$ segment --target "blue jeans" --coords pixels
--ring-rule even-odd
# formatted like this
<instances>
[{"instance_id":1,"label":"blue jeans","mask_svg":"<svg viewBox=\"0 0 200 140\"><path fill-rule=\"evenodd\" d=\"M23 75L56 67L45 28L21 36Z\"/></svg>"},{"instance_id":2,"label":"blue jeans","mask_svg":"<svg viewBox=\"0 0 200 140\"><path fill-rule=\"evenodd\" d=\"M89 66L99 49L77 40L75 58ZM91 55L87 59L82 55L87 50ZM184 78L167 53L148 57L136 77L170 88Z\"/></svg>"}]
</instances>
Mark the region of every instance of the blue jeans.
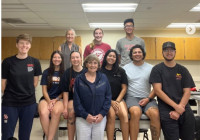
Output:
<instances>
[{"instance_id":1,"label":"blue jeans","mask_svg":"<svg viewBox=\"0 0 200 140\"><path fill-rule=\"evenodd\" d=\"M36 103L34 103L34 104L26 106L18 107L14 107L2 106L2 140L6 140L11 137L13 137L16 125L16 124L19 118L19 131L18 136L19 140L28 140L30 139L30 135L32 127L33 120L36 109Z\"/></svg>"}]
</instances>

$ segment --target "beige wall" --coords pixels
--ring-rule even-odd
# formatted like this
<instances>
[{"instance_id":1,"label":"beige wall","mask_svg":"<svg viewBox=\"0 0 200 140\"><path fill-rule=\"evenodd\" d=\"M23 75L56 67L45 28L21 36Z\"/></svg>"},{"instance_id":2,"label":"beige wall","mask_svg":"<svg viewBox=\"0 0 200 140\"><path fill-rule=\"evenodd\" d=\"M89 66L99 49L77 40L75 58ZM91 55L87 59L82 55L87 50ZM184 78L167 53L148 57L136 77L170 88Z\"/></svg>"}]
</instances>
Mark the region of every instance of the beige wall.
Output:
<instances>
[{"instance_id":1,"label":"beige wall","mask_svg":"<svg viewBox=\"0 0 200 140\"><path fill-rule=\"evenodd\" d=\"M193 35L187 35L184 30L168 30L170 31L164 30L158 30L146 31L140 30L142 31L135 31L135 35L145 37L200 37L200 30L199 30ZM16 36L19 34L24 33L28 33L32 35L34 37L45 37L62 36L65 34L65 30L2 30L2 36L5 37L9 37ZM194 80L198 90L199 88L200 90L200 61L176 61L186 67L187 67L191 74ZM110 44L113 49L115 48L117 40L125 36L125 34L123 30L113 31L104 30L104 35L103 42ZM82 40L82 47L84 51L85 46L90 43L93 39L93 30L88 30L90 31L76 31L77 35L81 36ZM49 65L49 61L45 60L41 60L42 70L46 69ZM42 95L41 88L40 84L37 88L37 102ZM146 61L153 65L157 64L162 61L148 60L150 61Z\"/></svg>"}]
</instances>

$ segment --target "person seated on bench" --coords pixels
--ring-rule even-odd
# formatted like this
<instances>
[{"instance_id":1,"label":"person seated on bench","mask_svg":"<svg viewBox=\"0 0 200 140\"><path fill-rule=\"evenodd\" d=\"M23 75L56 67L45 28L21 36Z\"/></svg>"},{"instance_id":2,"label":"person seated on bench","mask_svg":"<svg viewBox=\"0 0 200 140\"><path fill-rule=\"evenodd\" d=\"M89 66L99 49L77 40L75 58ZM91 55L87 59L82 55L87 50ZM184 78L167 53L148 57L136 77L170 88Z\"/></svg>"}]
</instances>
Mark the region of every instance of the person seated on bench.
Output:
<instances>
[{"instance_id":1,"label":"person seated on bench","mask_svg":"<svg viewBox=\"0 0 200 140\"><path fill-rule=\"evenodd\" d=\"M67 119L67 124L68 136L68 140L74 140L75 132L76 128L75 127L75 114L73 105L74 83L76 76L77 76L84 71L84 69L81 64L82 59L81 58L81 53L78 51L72 51L70 54L70 62L72 66L65 71L61 80L61 84L63 96L64 109L63 114L64 118Z\"/></svg>"},{"instance_id":2,"label":"person seated on bench","mask_svg":"<svg viewBox=\"0 0 200 140\"><path fill-rule=\"evenodd\" d=\"M157 104L154 98L155 94L153 90L151 92L151 86L149 83L150 71L151 73L152 66L144 61L146 53L145 52L141 45L136 45L130 49L129 57L133 61L129 63L123 67L126 72L128 80L128 85L127 94L125 99L130 115L130 120L129 124L130 130L130 136L131 140L137 140L139 129L139 123L141 115L144 113L149 117L150 121L150 127L152 136L152 140L158 140L160 136L160 119Z\"/></svg>"},{"instance_id":3,"label":"person seated on bench","mask_svg":"<svg viewBox=\"0 0 200 140\"><path fill-rule=\"evenodd\" d=\"M63 57L60 51L54 51L51 56L50 61L50 67L43 71L41 82L42 87L42 91L43 95L40 100L38 110L40 118L40 121L44 132L48 140L53 140L54 137L56 133L60 119L60 117L64 109L62 101L60 101L60 98L62 98L62 96L60 88L60 81L62 74L63 76L64 70ZM51 116L51 118L48 117Z\"/></svg>"},{"instance_id":4,"label":"person seated on bench","mask_svg":"<svg viewBox=\"0 0 200 140\"><path fill-rule=\"evenodd\" d=\"M76 77L75 83L74 86L74 108L76 116L76 124L77 140L104 140L104 132L106 124L106 116L109 110L111 103L111 90L108 79L107 79L106 75L97 70L100 68L100 62L98 58L95 54L91 54L86 57L86 58L84 62L84 66L88 69Z\"/></svg>"},{"instance_id":5,"label":"person seated on bench","mask_svg":"<svg viewBox=\"0 0 200 140\"><path fill-rule=\"evenodd\" d=\"M107 117L107 123L106 128L107 136L108 140L113 140L114 138L115 120L117 115L120 120L120 124L122 132L123 140L128 140L129 136L128 114L128 112L126 104L123 98L126 93L128 82L126 74L124 70L120 66L119 68L118 59L118 55L116 51L112 49L107 51L104 57L101 71L106 75L109 81L111 87L112 95L111 107L110 108Z\"/></svg>"},{"instance_id":6,"label":"person seated on bench","mask_svg":"<svg viewBox=\"0 0 200 140\"><path fill-rule=\"evenodd\" d=\"M176 54L176 50L175 43L169 41L162 44L162 54L164 58L164 62L161 63L153 67L152 71L150 75L150 83L152 84L158 98L158 105L160 114L161 124L164 136L166 140L179 140L180 137L183 140L194 140L195 122L194 115L190 106L188 103L191 94L189 89L196 86L195 85L192 77L188 70L183 66L177 63L174 59Z\"/></svg>"}]
</instances>

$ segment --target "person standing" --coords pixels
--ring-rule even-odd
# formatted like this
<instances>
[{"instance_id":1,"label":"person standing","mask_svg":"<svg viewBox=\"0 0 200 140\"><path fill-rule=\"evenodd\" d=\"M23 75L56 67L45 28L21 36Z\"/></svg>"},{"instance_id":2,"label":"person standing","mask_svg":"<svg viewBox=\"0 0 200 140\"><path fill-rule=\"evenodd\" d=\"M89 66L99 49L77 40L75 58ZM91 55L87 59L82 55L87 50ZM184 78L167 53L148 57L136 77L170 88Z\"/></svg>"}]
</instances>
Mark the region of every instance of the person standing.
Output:
<instances>
[{"instance_id":1,"label":"person standing","mask_svg":"<svg viewBox=\"0 0 200 140\"><path fill-rule=\"evenodd\" d=\"M63 97L62 96L60 88L60 80L64 72L64 68L63 57L60 51L54 51L51 55L49 68L48 68L43 72L41 80L42 90L43 95L40 100L38 108L39 115L40 117L40 121L44 132L47 138L47 140L53 140L54 137L56 133L60 119L60 117L64 109L62 101L59 100ZM48 117L51 116L51 118Z\"/></svg>"},{"instance_id":2,"label":"person standing","mask_svg":"<svg viewBox=\"0 0 200 140\"><path fill-rule=\"evenodd\" d=\"M76 124L77 140L104 140L104 132L106 124L106 116L110 108L111 102L111 90L107 77L102 73L97 70L100 68L100 62L96 55L92 54L91 54L84 60L84 65L87 69L87 70L76 77L74 88L74 108L76 116Z\"/></svg>"},{"instance_id":3,"label":"person standing","mask_svg":"<svg viewBox=\"0 0 200 140\"><path fill-rule=\"evenodd\" d=\"M121 39L117 41L116 50L119 56L120 67L121 66L123 66L131 62L131 59L129 57L129 53L131 48L137 44L142 46L142 47L145 51L145 45L144 40L134 35L134 20L131 18L124 20L124 30L126 33L126 37L122 38Z\"/></svg>"},{"instance_id":4,"label":"person standing","mask_svg":"<svg viewBox=\"0 0 200 140\"><path fill-rule=\"evenodd\" d=\"M103 30L100 28L96 28L93 32L94 40L90 44L86 46L84 53L84 59L90 54L95 54L99 59L101 64L102 64L104 56L107 51L111 49L110 45L109 45L106 43L102 42L102 39L104 35Z\"/></svg>"},{"instance_id":5,"label":"person standing","mask_svg":"<svg viewBox=\"0 0 200 140\"><path fill-rule=\"evenodd\" d=\"M62 78L61 83L62 90L63 94L63 98L64 108L63 115L65 119L67 119L68 136L68 140L74 140L75 132L76 128L75 127L75 114L73 104L74 86L74 84L76 77L84 71L84 69L81 64L82 61L80 52L76 51L72 51L70 55L70 58L72 66L66 70Z\"/></svg>"},{"instance_id":6,"label":"person standing","mask_svg":"<svg viewBox=\"0 0 200 140\"><path fill-rule=\"evenodd\" d=\"M32 127L33 120L37 105L36 106L35 89L38 83L39 77L41 74L41 68L39 60L28 55L29 49L31 48L32 38L29 34L22 34L16 37L16 45L18 52L16 55L9 57L3 60L2 65L2 73L1 88L3 96L2 99L2 140L6 140L11 137L13 137L17 121L19 120L19 127L18 138L21 140L29 140Z\"/></svg>"},{"instance_id":7,"label":"person standing","mask_svg":"<svg viewBox=\"0 0 200 140\"><path fill-rule=\"evenodd\" d=\"M175 59L176 51L175 44L171 41L163 43L162 48L162 53L165 61L155 66L154 66L151 73L149 82L152 84L156 94L158 97L158 104L160 115L161 125L165 139L170 140L179 140L180 137L183 140L194 140L195 122L194 115L188 103L190 96L190 88L195 87L194 81L193 81L192 77L187 69L183 66L175 62L174 57Z\"/></svg>"},{"instance_id":8,"label":"person standing","mask_svg":"<svg viewBox=\"0 0 200 140\"><path fill-rule=\"evenodd\" d=\"M107 123L106 128L107 136L108 140L112 140L114 139L114 135L115 123L116 116L118 116L120 120L120 125L122 132L123 140L128 140L129 136L129 131L128 116L128 112L126 104L124 100L123 99L126 93L127 89L128 82L125 70L120 67L119 68L118 60L118 56L116 51L112 49L106 52L101 69L101 73L102 71L107 77L109 81L111 87L112 95L111 107L110 108L107 117Z\"/></svg>"},{"instance_id":9,"label":"person standing","mask_svg":"<svg viewBox=\"0 0 200 140\"><path fill-rule=\"evenodd\" d=\"M79 51L80 53L82 52L80 46L76 45L74 42L76 34L74 29L70 28L68 30L67 28L66 35L66 42L60 46L59 46L58 50L61 51L64 57L64 68L65 70L71 67L70 58L70 53L73 51Z\"/></svg>"},{"instance_id":10,"label":"person standing","mask_svg":"<svg viewBox=\"0 0 200 140\"><path fill-rule=\"evenodd\" d=\"M130 136L131 140L137 140L138 135L139 131L139 123L142 113L144 113L149 117L150 121L150 125L152 140L159 140L160 134L160 122L159 111L157 105L157 104L154 98L155 94L154 90L151 91L151 84L149 84L149 81L150 73L152 69L152 65L149 64L144 61L146 54L142 46L140 45L136 45L130 49L129 57L133 61L123 67L126 72L128 80L128 87L126 97L125 99L127 104L130 115L129 128L130 126Z\"/></svg>"}]
</instances>

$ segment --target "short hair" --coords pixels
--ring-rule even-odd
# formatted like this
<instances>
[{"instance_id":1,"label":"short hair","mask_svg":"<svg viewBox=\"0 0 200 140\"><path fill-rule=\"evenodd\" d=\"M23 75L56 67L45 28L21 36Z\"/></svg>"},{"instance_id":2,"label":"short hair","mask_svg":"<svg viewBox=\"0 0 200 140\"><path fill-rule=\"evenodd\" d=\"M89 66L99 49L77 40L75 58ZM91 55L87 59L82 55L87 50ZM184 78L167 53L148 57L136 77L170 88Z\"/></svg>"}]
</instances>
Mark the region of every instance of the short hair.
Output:
<instances>
[{"instance_id":1,"label":"short hair","mask_svg":"<svg viewBox=\"0 0 200 140\"><path fill-rule=\"evenodd\" d=\"M83 64L85 68L87 68L86 65L87 63L94 60L98 62L98 68L100 68L100 61L98 57L94 54L91 54L87 56Z\"/></svg>"},{"instance_id":2,"label":"short hair","mask_svg":"<svg viewBox=\"0 0 200 140\"><path fill-rule=\"evenodd\" d=\"M133 46L130 50L129 56L132 61L133 59L132 58L132 54L134 49L137 48L141 49L141 50L143 54L143 61L145 59L146 53L143 47L142 46L137 44L138 45Z\"/></svg>"},{"instance_id":3,"label":"short hair","mask_svg":"<svg viewBox=\"0 0 200 140\"><path fill-rule=\"evenodd\" d=\"M125 25L125 24L129 22L133 23L134 26L134 22L133 18L128 18L130 19L125 19L124 22L124 27Z\"/></svg>"},{"instance_id":4,"label":"short hair","mask_svg":"<svg viewBox=\"0 0 200 140\"><path fill-rule=\"evenodd\" d=\"M73 28L69 28L66 30L66 34L64 35L67 35L69 31L71 31L75 34L73 35L76 36L75 30Z\"/></svg>"},{"instance_id":5,"label":"short hair","mask_svg":"<svg viewBox=\"0 0 200 140\"><path fill-rule=\"evenodd\" d=\"M18 35L16 39L16 43L17 43L21 40L25 40L30 42L31 43L32 43L32 39L31 35L25 33L23 34Z\"/></svg>"}]
</instances>

